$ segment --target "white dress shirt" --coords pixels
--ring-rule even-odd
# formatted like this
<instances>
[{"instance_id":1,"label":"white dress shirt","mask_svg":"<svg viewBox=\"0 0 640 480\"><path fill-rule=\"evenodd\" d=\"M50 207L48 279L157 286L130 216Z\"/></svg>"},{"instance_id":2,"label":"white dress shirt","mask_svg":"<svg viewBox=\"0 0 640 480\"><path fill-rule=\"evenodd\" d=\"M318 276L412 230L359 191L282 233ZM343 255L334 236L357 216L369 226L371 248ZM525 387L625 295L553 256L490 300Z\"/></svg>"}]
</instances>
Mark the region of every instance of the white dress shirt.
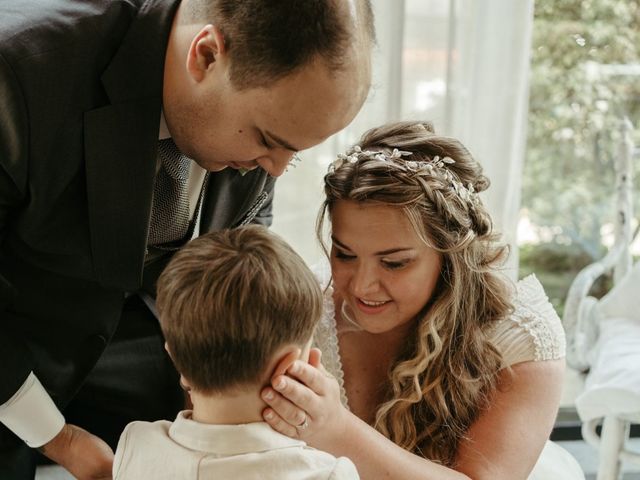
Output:
<instances>
[{"instance_id":1,"label":"white dress shirt","mask_svg":"<svg viewBox=\"0 0 640 480\"><path fill-rule=\"evenodd\" d=\"M133 422L126 427L121 437L116 451L113 469L113 480L193 480L210 478L236 480L336 480L359 479L358 473L352 462L345 457L337 458L328 453L308 447L305 442L285 436L273 430L267 423L261 422L237 425L216 425L199 423L191 419L191 411L184 411L179 413L175 421Z\"/></svg>"},{"instance_id":2,"label":"white dress shirt","mask_svg":"<svg viewBox=\"0 0 640 480\"><path fill-rule=\"evenodd\" d=\"M0 421L30 447L37 448L47 443L60 432L65 423L65 419L54 403L33 372L32 371L22 386L11 399L0 406ZM39 412L35 416L34 412Z\"/></svg>"}]
</instances>

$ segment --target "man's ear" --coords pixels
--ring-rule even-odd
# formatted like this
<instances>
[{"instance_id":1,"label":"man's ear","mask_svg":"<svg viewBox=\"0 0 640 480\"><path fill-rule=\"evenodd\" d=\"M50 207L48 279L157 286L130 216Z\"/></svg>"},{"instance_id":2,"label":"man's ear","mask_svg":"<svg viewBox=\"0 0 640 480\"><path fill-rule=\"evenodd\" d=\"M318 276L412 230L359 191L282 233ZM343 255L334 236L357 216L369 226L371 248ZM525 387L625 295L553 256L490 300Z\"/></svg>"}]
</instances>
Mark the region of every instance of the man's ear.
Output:
<instances>
[{"instance_id":1,"label":"man's ear","mask_svg":"<svg viewBox=\"0 0 640 480\"><path fill-rule=\"evenodd\" d=\"M276 366L272 374L272 378L276 376L285 374L287 370L296 360L300 358L301 353L301 349L296 347L292 347L283 351L282 355L277 361Z\"/></svg>"},{"instance_id":2,"label":"man's ear","mask_svg":"<svg viewBox=\"0 0 640 480\"><path fill-rule=\"evenodd\" d=\"M197 83L203 80L208 70L225 56L226 50L223 33L216 26L209 24L203 27L196 35L191 42L187 56L187 71Z\"/></svg>"}]
</instances>

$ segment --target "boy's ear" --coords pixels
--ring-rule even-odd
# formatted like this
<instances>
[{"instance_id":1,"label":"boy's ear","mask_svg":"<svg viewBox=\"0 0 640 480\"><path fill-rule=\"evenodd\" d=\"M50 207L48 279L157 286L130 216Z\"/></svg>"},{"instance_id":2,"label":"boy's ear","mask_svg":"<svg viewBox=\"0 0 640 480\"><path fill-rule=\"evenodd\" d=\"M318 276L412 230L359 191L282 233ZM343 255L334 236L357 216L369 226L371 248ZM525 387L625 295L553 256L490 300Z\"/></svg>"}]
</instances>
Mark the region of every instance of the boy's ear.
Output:
<instances>
[{"instance_id":1,"label":"boy's ear","mask_svg":"<svg viewBox=\"0 0 640 480\"><path fill-rule=\"evenodd\" d=\"M181 373L179 382L182 389L187 392L191 392L192 388L190 383ZM164 347L164 348L168 354L172 361L173 361L173 359L172 354L167 342L165 340Z\"/></svg>"},{"instance_id":2,"label":"boy's ear","mask_svg":"<svg viewBox=\"0 0 640 480\"><path fill-rule=\"evenodd\" d=\"M282 355L277 361L276 366L272 374L272 378L278 375L283 375L287 370L296 360L300 358L301 353L301 349L297 347L292 347L283 351Z\"/></svg>"},{"instance_id":3,"label":"boy's ear","mask_svg":"<svg viewBox=\"0 0 640 480\"><path fill-rule=\"evenodd\" d=\"M192 390L192 387L189 381L182 375L180 375L180 382L179 380L180 385L184 391L189 392Z\"/></svg>"}]
</instances>

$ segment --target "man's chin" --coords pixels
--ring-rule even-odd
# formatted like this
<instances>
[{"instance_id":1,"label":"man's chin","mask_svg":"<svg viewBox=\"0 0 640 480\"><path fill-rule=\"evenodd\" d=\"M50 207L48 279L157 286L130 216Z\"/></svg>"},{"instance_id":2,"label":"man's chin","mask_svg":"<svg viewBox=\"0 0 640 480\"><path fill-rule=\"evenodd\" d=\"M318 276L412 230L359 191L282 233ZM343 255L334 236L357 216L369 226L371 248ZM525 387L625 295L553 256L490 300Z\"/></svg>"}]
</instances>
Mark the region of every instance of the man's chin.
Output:
<instances>
[{"instance_id":1,"label":"man's chin","mask_svg":"<svg viewBox=\"0 0 640 480\"><path fill-rule=\"evenodd\" d=\"M199 166L206 170L210 172L218 172L223 170L229 167L229 165L228 164L216 163L204 163L200 161L196 160L194 160Z\"/></svg>"}]
</instances>

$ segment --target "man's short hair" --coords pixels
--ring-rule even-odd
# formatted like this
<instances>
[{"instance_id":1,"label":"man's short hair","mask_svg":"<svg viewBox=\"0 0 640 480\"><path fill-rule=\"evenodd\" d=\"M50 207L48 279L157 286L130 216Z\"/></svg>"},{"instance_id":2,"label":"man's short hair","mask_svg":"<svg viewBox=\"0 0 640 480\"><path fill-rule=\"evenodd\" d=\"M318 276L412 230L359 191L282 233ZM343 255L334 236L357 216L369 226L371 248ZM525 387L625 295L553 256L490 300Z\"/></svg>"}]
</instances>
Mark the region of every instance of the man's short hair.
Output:
<instances>
[{"instance_id":1,"label":"man's short hair","mask_svg":"<svg viewBox=\"0 0 640 480\"><path fill-rule=\"evenodd\" d=\"M222 31L231 61L230 68L231 81L236 88L241 89L267 85L283 77L317 58L323 59L332 72L341 70L360 34L371 44L375 41L375 30L370 0L189 0L187 14L189 21L207 21L213 23ZM352 4L355 9L357 19L350 15Z\"/></svg>"},{"instance_id":2,"label":"man's short hair","mask_svg":"<svg viewBox=\"0 0 640 480\"><path fill-rule=\"evenodd\" d=\"M295 344L303 347L310 338L322 311L322 293L317 280L299 255L282 239L262 226L248 226L206 234L190 242L175 255L158 280L157 305L162 329L177 370L190 382L192 388L205 392L216 392L257 383L265 377L267 365L278 349L287 344Z\"/></svg>"}]
</instances>

